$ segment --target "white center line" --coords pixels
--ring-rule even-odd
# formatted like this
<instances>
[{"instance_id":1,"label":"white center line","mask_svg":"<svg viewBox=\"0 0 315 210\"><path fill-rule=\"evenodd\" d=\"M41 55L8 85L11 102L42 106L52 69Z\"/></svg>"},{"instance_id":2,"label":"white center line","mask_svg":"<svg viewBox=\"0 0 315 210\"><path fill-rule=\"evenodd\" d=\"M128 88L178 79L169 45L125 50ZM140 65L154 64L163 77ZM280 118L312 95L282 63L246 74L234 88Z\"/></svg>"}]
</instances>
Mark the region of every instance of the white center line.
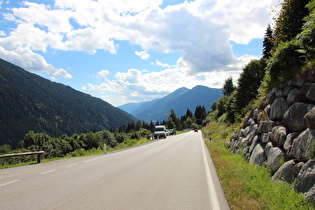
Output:
<instances>
[{"instance_id":1,"label":"white center line","mask_svg":"<svg viewBox=\"0 0 315 210\"><path fill-rule=\"evenodd\" d=\"M40 173L42 175L54 172L56 170L52 170L48 171Z\"/></svg>"},{"instance_id":2,"label":"white center line","mask_svg":"<svg viewBox=\"0 0 315 210\"><path fill-rule=\"evenodd\" d=\"M72 167L77 165L79 164L71 164L73 165L64 166L67 168Z\"/></svg>"},{"instance_id":3,"label":"white center line","mask_svg":"<svg viewBox=\"0 0 315 210\"><path fill-rule=\"evenodd\" d=\"M0 184L0 187L6 186L7 185L12 184L21 180L15 180L13 181L2 184Z\"/></svg>"}]
</instances>

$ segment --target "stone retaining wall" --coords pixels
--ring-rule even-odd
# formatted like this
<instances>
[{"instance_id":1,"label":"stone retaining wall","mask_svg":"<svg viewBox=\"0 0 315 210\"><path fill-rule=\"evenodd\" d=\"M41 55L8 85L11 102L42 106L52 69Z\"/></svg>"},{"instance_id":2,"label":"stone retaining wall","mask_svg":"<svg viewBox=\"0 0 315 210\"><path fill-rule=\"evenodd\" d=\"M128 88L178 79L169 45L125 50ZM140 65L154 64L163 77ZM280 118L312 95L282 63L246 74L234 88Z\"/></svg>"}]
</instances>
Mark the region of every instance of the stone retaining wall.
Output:
<instances>
[{"instance_id":1,"label":"stone retaining wall","mask_svg":"<svg viewBox=\"0 0 315 210\"><path fill-rule=\"evenodd\" d=\"M233 135L227 145L232 152L244 154L249 163L267 167L273 175L272 179L285 181L291 184L298 191L304 193L306 199L311 200L315 205L315 106L315 69L313 69L298 75L294 78L272 89L265 98L265 103L256 109L252 110L249 117L245 118L243 128Z\"/></svg>"}]
</instances>

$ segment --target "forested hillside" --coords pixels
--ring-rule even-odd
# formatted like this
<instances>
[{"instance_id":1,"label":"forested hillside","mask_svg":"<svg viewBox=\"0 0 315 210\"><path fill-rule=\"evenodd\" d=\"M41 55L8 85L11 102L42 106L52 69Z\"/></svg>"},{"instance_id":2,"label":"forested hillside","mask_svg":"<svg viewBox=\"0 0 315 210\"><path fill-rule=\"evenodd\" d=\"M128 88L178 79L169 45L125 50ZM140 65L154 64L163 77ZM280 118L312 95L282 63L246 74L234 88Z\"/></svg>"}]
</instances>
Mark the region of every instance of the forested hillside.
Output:
<instances>
[{"instance_id":1,"label":"forested hillside","mask_svg":"<svg viewBox=\"0 0 315 210\"><path fill-rule=\"evenodd\" d=\"M75 133L106 130L124 125L137 120L134 117L102 100L75 90L70 87L50 81L34 74L28 72L4 60L0 59L0 145L7 144L17 146L19 141L23 140L24 136L28 131L32 130L36 132L45 132L51 136L59 136L63 134L71 135Z\"/></svg>"}]
</instances>

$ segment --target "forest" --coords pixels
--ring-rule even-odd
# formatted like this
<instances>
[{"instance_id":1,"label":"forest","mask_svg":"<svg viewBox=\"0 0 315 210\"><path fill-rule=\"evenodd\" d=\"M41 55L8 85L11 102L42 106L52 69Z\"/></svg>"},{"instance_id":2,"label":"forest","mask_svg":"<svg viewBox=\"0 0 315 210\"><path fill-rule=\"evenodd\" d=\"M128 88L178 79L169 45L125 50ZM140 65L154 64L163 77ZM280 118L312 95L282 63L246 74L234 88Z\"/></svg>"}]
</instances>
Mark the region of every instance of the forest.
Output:
<instances>
[{"instance_id":1,"label":"forest","mask_svg":"<svg viewBox=\"0 0 315 210\"><path fill-rule=\"evenodd\" d=\"M0 59L0 145L7 144L14 148L18 147L19 141L21 141L26 133L31 130L38 132L45 132L52 137L56 137L64 134L71 135L76 133L106 130L128 124L130 122L135 122L136 118L100 99L78 91L68 86L50 81L27 71L4 60Z\"/></svg>"}]
</instances>

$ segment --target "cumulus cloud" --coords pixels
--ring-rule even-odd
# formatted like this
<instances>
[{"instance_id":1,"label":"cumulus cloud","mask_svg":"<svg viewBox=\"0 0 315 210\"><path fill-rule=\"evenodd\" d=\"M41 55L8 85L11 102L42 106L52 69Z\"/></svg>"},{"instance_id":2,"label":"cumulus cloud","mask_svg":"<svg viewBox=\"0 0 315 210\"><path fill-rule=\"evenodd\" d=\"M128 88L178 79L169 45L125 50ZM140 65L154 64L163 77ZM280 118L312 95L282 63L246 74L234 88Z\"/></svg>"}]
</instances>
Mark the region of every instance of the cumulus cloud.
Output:
<instances>
[{"instance_id":1,"label":"cumulus cloud","mask_svg":"<svg viewBox=\"0 0 315 210\"><path fill-rule=\"evenodd\" d=\"M166 63L163 63L158 60L157 59L155 63L151 63L159 66L160 66L164 68L171 68L172 66Z\"/></svg>"},{"instance_id":2,"label":"cumulus cloud","mask_svg":"<svg viewBox=\"0 0 315 210\"><path fill-rule=\"evenodd\" d=\"M1 57L2 57L8 61L17 65L32 72L38 72L39 70L48 74L51 78L59 77L72 78L72 76L67 72L63 69L58 69L54 68L51 64L47 64L47 63L43 57L29 49L20 47L16 48L12 51L9 51L0 46L0 53Z\"/></svg>"},{"instance_id":3,"label":"cumulus cloud","mask_svg":"<svg viewBox=\"0 0 315 210\"><path fill-rule=\"evenodd\" d=\"M150 55L150 53L149 55L147 51L135 51L135 54L141 58L142 60L146 60L149 59Z\"/></svg>"},{"instance_id":4,"label":"cumulus cloud","mask_svg":"<svg viewBox=\"0 0 315 210\"><path fill-rule=\"evenodd\" d=\"M131 1L117 0L66 0L55 0L53 5L38 4L24 1L22 7L10 9L4 16L5 20L14 22L17 26L8 32L0 31L0 56L5 59L32 72L45 72L53 78L58 77L73 78L68 72L61 68L56 68L47 62L37 51L46 52L48 48L66 51L82 51L92 54L99 50L103 50L113 54L120 54L116 41L126 40L132 44L140 45L143 51L135 51L136 55L145 61L150 58L149 50L166 53L179 51L182 55L175 66L164 63L156 59L154 65L161 66L164 70L157 72L146 70L130 69L126 72L119 72L113 73L108 70L99 71L97 75L101 82L89 83L81 88L87 91L92 92L116 106L131 101L135 102L146 101L163 96L181 87L193 88L196 84L217 88L221 88L228 77L232 76L236 82L243 68L250 60L258 58L247 54L240 57L233 56L232 48L230 41L240 44L247 44L254 38L262 38L270 18L271 9L280 0L197 0L163 8L158 7L164 2L161 0L151 1L135 0ZM115 79L108 79L111 72Z\"/></svg>"},{"instance_id":5,"label":"cumulus cloud","mask_svg":"<svg viewBox=\"0 0 315 210\"><path fill-rule=\"evenodd\" d=\"M227 78L232 77L234 82L236 82L241 72L241 70L250 60L257 59L257 57L247 55L237 58L235 58L237 62L233 65L229 66L229 71L222 70L209 72L202 72L192 75L187 73L187 71L180 66L171 67L159 72L153 72L141 71L137 69L130 69L126 72L117 72L114 79L108 79L107 76L109 72L104 70L97 73L99 75L104 75L104 79L101 83L97 84L88 83L88 84L82 87L82 89L99 94L103 99L117 106L129 102L139 102L152 100L156 98L160 98L172 92L181 87L193 88L196 84L216 88L222 88L224 83ZM178 63L183 62L179 58Z\"/></svg>"}]
</instances>

